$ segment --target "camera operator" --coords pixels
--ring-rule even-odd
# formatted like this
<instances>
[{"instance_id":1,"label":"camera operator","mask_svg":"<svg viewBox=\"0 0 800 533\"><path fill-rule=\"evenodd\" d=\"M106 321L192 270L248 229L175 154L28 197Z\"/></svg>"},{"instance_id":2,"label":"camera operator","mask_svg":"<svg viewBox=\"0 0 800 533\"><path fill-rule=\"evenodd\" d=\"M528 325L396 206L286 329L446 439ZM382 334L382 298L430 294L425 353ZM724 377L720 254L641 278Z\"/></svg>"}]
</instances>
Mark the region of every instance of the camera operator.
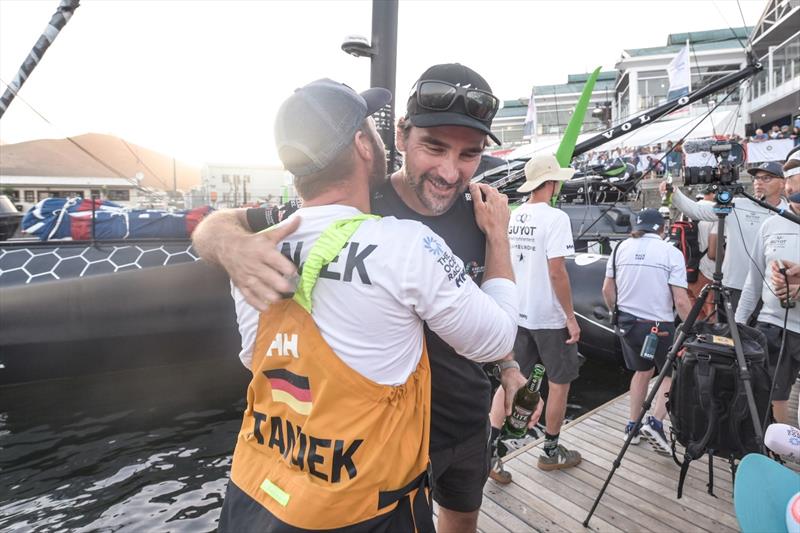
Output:
<instances>
[{"instance_id":1,"label":"camera operator","mask_svg":"<svg viewBox=\"0 0 800 533\"><path fill-rule=\"evenodd\" d=\"M749 248L761 224L774 213L745 198L738 197L733 200L733 209L725 219L726 249L722 265L723 285L731 293L731 304L735 312L748 274L748 266L751 262ZM753 176L754 196L774 206L785 209L789 207L782 197L784 186L783 170L779 162L767 162L746 171ZM676 188L672 197L673 206L692 219L714 222L718 220L714 207L709 205L699 205L686 196ZM663 195L667 192L667 183L663 182L659 186Z\"/></svg>"},{"instance_id":2,"label":"camera operator","mask_svg":"<svg viewBox=\"0 0 800 533\"><path fill-rule=\"evenodd\" d=\"M630 444L637 444L641 438L634 422L646 396L648 384L657 366L659 372L663 366L675 333L673 304L684 321L691 308L687 290L686 270L683 256L679 250L663 239L665 220L656 209L644 209L638 215L630 237L617 245L607 266L602 291L605 303L613 311L618 310L617 326L626 367L635 372L630 385L630 417L623 436L635 432ZM658 453L669 455L672 449L664 432L662 421L666 414L666 396L671 384L671 377L666 377L662 382L656 398L653 416L648 416L640 431ZM651 332L657 335L657 348L647 357L642 348Z\"/></svg>"}]
</instances>

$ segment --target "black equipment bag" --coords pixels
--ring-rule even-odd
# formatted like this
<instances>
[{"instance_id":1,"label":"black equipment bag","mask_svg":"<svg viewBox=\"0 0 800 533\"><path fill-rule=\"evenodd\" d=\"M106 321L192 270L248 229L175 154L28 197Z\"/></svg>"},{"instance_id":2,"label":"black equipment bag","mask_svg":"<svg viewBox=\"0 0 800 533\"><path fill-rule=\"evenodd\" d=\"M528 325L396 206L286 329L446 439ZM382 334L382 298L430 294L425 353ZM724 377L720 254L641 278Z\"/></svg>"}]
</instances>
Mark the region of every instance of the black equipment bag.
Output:
<instances>
[{"instance_id":1,"label":"black equipment bag","mask_svg":"<svg viewBox=\"0 0 800 533\"><path fill-rule=\"evenodd\" d=\"M709 458L709 493L713 494L712 456L727 458L735 473L735 461L752 452L760 451L750 413L743 381L739 377L738 365L728 325L699 322L695 326L695 333L687 339L683 356L676 359L667 407L672 425L671 432L673 458L681 468L678 489L678 499L682 494L683 484L691 461L707 454ZM750 374L757 412L761 418L767 407L771 382L767 368L766 339L758 329L738 325L742 348ZM683 461L678 460L675 448L677 442L685 448Z\"/></svg>"}]
</instances>

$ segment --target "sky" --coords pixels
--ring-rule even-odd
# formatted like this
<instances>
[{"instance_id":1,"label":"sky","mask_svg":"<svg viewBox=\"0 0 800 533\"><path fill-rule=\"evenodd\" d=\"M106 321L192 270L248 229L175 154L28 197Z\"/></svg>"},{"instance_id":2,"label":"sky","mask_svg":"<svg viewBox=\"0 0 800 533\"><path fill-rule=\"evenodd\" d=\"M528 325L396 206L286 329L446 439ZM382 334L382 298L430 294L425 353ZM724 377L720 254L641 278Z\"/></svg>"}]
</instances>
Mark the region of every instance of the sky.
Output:
<instances>
[{"instance_id":1,"label":"sky","mask_svg":"<svg viewBox=\"0 0 800 533\"><path fill-rule=\"evenodd\" d=\"M281 102L297 87L326 76L363 91L369 86L370 60L347 55L339 48L347 35L371 36L371 1L187 0L84 0L0 121L0 142L11 143L43 138L61 138L90 132L111 134L198 166L207 163L244 164L278 164L272 132L275 113ZM457 61L483 74L500 100L528 97L533 85L564 83L568 74L613 68L624 49L665 45L669 33L742 26L742 20L736 0L512 1L399 0L397 75L398 112L402 112L413 82L429 65ZM0 0L0 89L5 90L59 4L58 0ZM738 0L747 25L755 25L766 4L766 0Z\"/></svg>"}]
</instances>

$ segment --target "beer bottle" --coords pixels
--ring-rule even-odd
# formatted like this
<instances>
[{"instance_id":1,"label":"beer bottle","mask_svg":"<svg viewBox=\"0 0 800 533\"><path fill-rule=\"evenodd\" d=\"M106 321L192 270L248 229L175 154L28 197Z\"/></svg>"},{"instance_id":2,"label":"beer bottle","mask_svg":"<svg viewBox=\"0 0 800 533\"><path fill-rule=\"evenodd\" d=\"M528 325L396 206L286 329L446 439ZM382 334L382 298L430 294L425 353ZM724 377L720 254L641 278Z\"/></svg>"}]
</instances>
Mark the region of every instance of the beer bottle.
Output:
<instances>
[{"instance_id":1,"label":"beer bottle","mask_svg":"<svg viewBox=\"0 0 800 533\"><path fill-rule=\"evenodd\" d=\"M506 419L503 428L503 433L508 436L519 438L525 435L527 431L527 426L538 405L540 398L539 390L545 371L544 365L536 364L534 367L528 380L524 386L518 390L514 398L511 414Z\"/></svg>"}]
</instances>

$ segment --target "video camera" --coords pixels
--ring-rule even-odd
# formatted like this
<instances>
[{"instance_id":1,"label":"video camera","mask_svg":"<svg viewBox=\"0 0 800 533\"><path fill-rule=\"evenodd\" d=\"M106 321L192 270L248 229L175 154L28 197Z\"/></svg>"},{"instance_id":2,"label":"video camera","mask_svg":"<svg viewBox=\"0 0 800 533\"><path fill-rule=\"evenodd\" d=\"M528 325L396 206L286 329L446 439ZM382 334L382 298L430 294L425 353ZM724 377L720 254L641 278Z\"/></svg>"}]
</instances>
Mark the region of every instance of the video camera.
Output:
<instances>
[{"instance_id":1,"label":"video camera","mask_svg":"<svg viewBox=\"0 0 800 533\"><path fill-rule=\"evenodd\" d=\"M736 183L739 178L739 168L743 165L745 158L745 151L741 144L730 141L720 141L712 139L706 140L688 141L683 144L683 151L687 154L698 154L707 153L716 160L716 166L708 165L697 166L685 164L684 171L684 184L688 186L714 183L722 185L728 185Z\"/></svg>"}]
</instances>

